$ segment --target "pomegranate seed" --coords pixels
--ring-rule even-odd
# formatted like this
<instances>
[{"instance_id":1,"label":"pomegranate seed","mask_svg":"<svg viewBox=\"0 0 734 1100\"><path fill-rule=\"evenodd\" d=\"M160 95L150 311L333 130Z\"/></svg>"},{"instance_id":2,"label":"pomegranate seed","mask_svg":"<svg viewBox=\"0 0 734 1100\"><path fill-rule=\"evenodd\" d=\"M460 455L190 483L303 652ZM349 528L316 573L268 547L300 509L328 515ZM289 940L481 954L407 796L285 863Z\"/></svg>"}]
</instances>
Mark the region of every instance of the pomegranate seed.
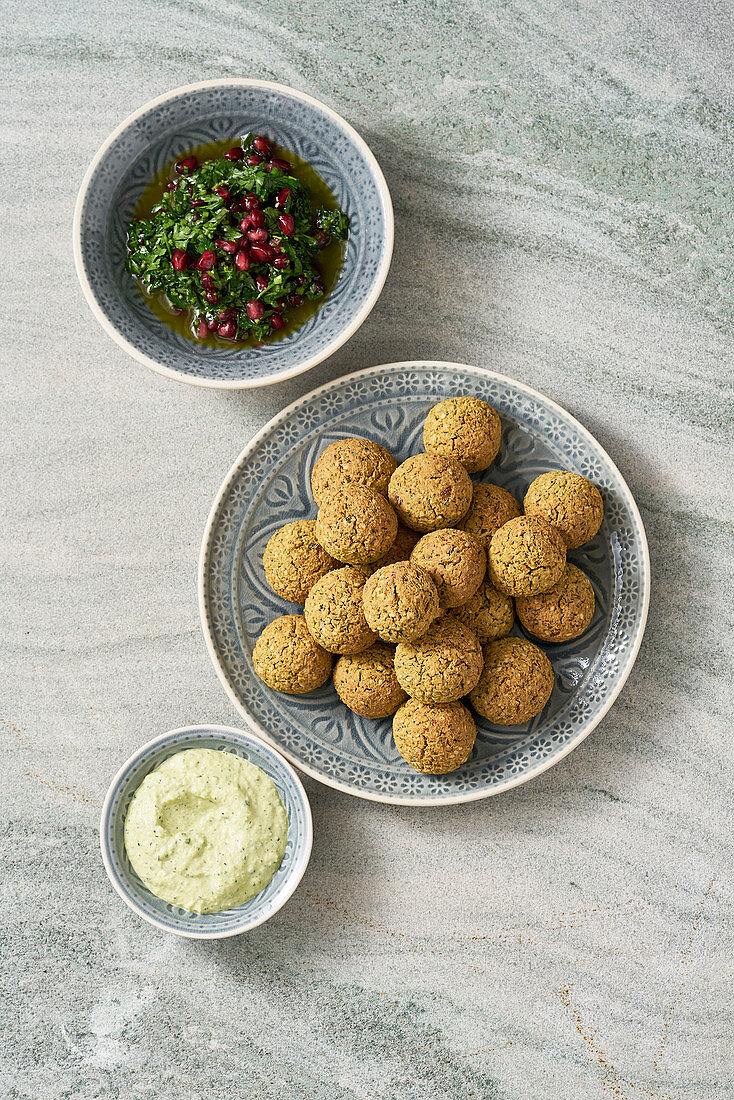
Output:
<instances>
[{"instance_id":1,"label":"pomegranate seed","mask_svg":"<svg viewBox=\"0 0 734 1100\"><path fill-rule=\"evenodd\" d=\"M285 307L285 302L281 298L274 303L273 308L276 313L282 313Z\"/></svg>"},{"instance_id":2,"label":"pomegranate seed","mask_svg":"<svg viewBox=\"0 0 734 1100\"><path fill-rule=\"evenodd\" d=\"M292 193L289 188L283 188L277 195L274 202L275 208L284 209L286 204L291 197Z\"/></svg>"},{"instance_id":3,"label":"pomegranate seed","mask_svg":"<svg viewBox=\"0 0 734 1100\"><path fill-rule=\"evenodd\" d=\"M284 172L291 172L292 165L288 162L277 158L272 158L266 166L267 171L271 171L275 169Z\"/></svg>"},{"instance_id":4,"label":"pomegranate seed","mask_svg":"<svg viewBox=\"0 0 734 1100\"><path fill-rule=\"evenodd\" d=\"M182 271L189 267L190 262L190 258L187 252L181 249L175 249L171 256L171 261L175 270Z\"/></svg>"},{"instance_id":5,"label":"pomegranate seed","mask_svg":"<svg viewBox=\"0 0 734 1100\"><path fill-rule=\"evenodd\" d=\"M245 250L241 249L236 252L234 259L234 264L239 271L248 271L251 265L250 255Z\"/></svg>"},{"instance_id":6,"label":"pomegranate seed","mask_svg":"<svg viewBox=\"0 0 734 1100\"><path fill-rule=\"evenodd\" d=\"M237 315L236 310L232 307L228 307L222 311L217 314L217 320L220 322L230 320L236 320Z\"/></svg>"},{"instance_id":7,"label":"pomegranate seed","mask_svg":"<svg viewBox=\"0 0 734 1100\"><path fill-rule=\"evenodd\" d=\"M285 323L282 318L276 313L271 316L270 320L270 324L272 329L277 331L283 328Z\"/></svg>"},{"instance_id":8,"label":"pomegranate seed","mask_svg":"<svg viewBox=\"0 0 734 1100\"><path fill-rule=\"evenodd\" d=\"M225 185L221 185L214 188L214 192L224 201L228 200L230 197L230 191Z\"/></svg>"},{"instance_id":9,"label":"pomegranate seed","mask_svg":"<svg viewBox=\"0 0 734 1100\"><path fill-rule=\"evenodd\" d=\"M252 321L259 320L264 316L265 308L262 302L255 300L251 300L247 302L245 307L248 318Z\"/></svg>"},{"instance_id":10,"label":"pomegranate seed","mask_svg":"<svg viewBox=\"0 0 734 1100\"><path fill-rule=\"evenodd\" d=\"M313 281L311 285L311 290L316 294L321 296L324 292L324 286L323 282L319 279Z\"/></svg>"},{"instance_id":11,"label":"pomegranate seed","mask_svg":"<svg viewBox=\"0 0 734 1100\"><path fill-rule=\"evenodd\" d=\"M215 332L218 327L218 320L216 318L206 321L208 332Z\"/></svg>"},{"instance_id":12,"label":"pomegranate seed","mask_svg":"<svg viewBox=\"0 0 734 1100\"><path fill-rule=\"evenodd\" d=\"M234 254L238 248L235 242L227 240L215 240L214 244L223 251L228 254Z\"/></svg>"},{"instance_id":13,"label":"pomegranate seed","mask_svg":"<svg viewBox=\"0 0 734 1100\"><path fill-rule=\"evenodd\" d=\"M192 209L198 208L204 206L205 204L203 200L192 200L190 204Z\"/></svg>"},{"instance_id":14,"label":"pomegranate seed","mask_svg":"<svg viewBox=\"0 0 734 1100\"><path fill-rule=\"evenodd\" d=\"M261 244L267 242L268 238L268 233L266 229L262 228L254 228L247 231L247 237L251 242Z\"/></svg>"},{"instance_id":15,"label":"pomegranate seed","mask_svg":"<svg viewBox=\"0 0 734 1100\"><path fill-rule=\"evenodd\" d=\"M212 250L205 250L196 262L197 269L201 271L210 271L216 266L217 258L215 252Z\"/></svg>"},{"instance_id":16,"label":"pomegranate seed","mask_svg":"<svg viewBox=\"0 0 734 1100\"><path fill-rule=\"evenodd\" d=\"M287 256L280 255L276 255L272 261L272 265L277 269L281 270L285 269L289 266L290 262Z\"/></svg>"},{"instance_id":17,"label":"pomegranate seed","mask_svg":"<svg viewBox=\"0 0 734 1100\"><path fill-rule=\"evenodd\" d=\"M249 242L246 236L243 235L236 241L238 248L243 249L247 249L249 246Z\"/></svg>"},{"instance_id":18,"label":"pomegranate seed","mask_svg":"<svg viewBox=\"0 0 734 1100\"><path fill-rule=\"evenodd\" d=\"M208 303L212 304L216 304L219 300L219 296L217 292L214 288L210 288L205 291L205 298Z\"/></svg>"},{"instance_id":19,"label":"pomegranate seed","mask_svg":"<svg viewBox=\"0 0 734 1100\"><path fill-rule=\"evenodd\" d=\"M210 289L215 287L213 278L211 274L207 272L203 272L200 276L200 280L202 285L205 289Z\"/></svg>"},{"instance_id":20,"label":"pomegranate seed","mask_svg":"<svg viewBox=\"0 0 734 1100\"><path fill-rule=\"evenodd\" d=\"M251 154L247 156L245 163L249 166L257 166L263 162L263 157L256 154Z\"/></svg>"},{"instance_id":21,"label":"pomegranate seed","mask_svg":"<svg viewBox=\"0 0 734 1100\"><path fill-rule=\"evenodd\" d=\"M237 326L235 322L231 320L227 320L219 324L218 329L218 335L223 338L228 339L234 338Z\"/></svg>"},{"instance_id":22,"label":"pomegranate seed","mask_svg":"<svg viewBox=\"0 0 734 1100\"><path fill-rule=\"evenodd\" d=\"M303 274L298 276L296 280L297 284L301 286L305 285L307 281L307 277Z\"/></svg>"},{"instance_id":23,"label":"pomegranate seed","mask_svg":"<svg viewBox=\"0 0 734 1100\"><path fill-rule=\"evenodd\" d=\"M257 152L269 157L272 155L272 149L268 140L262 136L256 136L252 142L252 146L255 150Z\"/></svg>"},{"instance_id":24,"label":"pomegranate seed","mask_svg":"<svg viewBox=\"0 0 734 1100\"><path fill-rule=\"evenodd\" d=\"M175 306L171 306L171 311L174 315L179 316L185 314L186 310Z\"/></svg>"},{"instance_id":25,"label":"pomegranate seed","mask_svg":"<svg viewBox=\"0 0 734 1100\"><path fill-rule=\"evenodd\" d=\"M264 223L264 215L261 209L254 209L249 215L250 223L252 227L256 229L262 227Z\"/></svg>"},{"instance_id":26,"label":"pomegranate seed","mask_svg":"<svg viewBox=\"0 0 734 1100\"><path fill-rule=\"evenodd\" d=\"M289 213L282 213L278 218L278 223L283 233L287 238L293 235L295 228L295 221L293 216Z\"/></svg>"},{"instance_id":27,"label":"pomegranate seed","mask_svg":"<svg viewBox=\"0 0 734 1100\"><path fill-rule=\"evenodd\" d=\"M288 296L288 302L292 307L297 308L301 306L303 299L300 295L293 293Z\"/></svg>"},{"instance_id":28,"label":"pomegranate seed","mask_svg":"<svg viewBox=\"0 0 734 1100\"><path fill-rule=\"evenodd\" d=\"M242 199L237 199L230 203L229 209L233 213L241 212L243 209L243 204Z\"/></svg>"},{"instance_id":29,"label":"pomegranate seed","mask_svg":"<svg viewBox=\"0 0 734 1100\"><path fill-rule=\"evenodd\" d=\"M237 147L233 147L227 151L224 155L225 159L232 161L238 161L244 157L244 153L242 149Z\"/></svg>"},{"instance_id":30,"label":"pomegranate seed","mask_svg":"<svg viewBox=\"0 0 734 1100\"><path fill-rule=\"evenodd\" d=\"M247 193L242 200L243 204L245 210L250 211L257 210L260 206L260 199L253 193Z\"/></svg>"},{"instance_id":31,"label":"pomegranate seed","mask_svg":"<svg viewBox=\"0 0 734 1100\"><path fill-rule=\"evenodd\" d=\"M171 180L166 185L166 190L173 192L177 189L177 185L176 181Z\"/></svg>"},{"instance_id":32,"label":"pomegranate seed","mask_svg":"<svg viewBox=\"0 0 734 1100\"><path fill-rule=\"evenodd\" d=\"M323 231L319 229L314 231L314 236L320 248L323 249L329 244L330 240L329 236Z\"/></svg>"},{"instance_id":33,"label":"pomegranate seed","mask_svg":"<svg viewBox=\"0 0 734 1100\"><path fill-rule=\"evenodd\" d=\"M184 172L191 171L197 168L198 164L197 158L193 155L182 159L175 164L175 169L178 174L183 174Z\"/></svg>"},{"instance_id":34,"label":"pomegranate seed","mask_svg":"<svg viewBox=\"0 0 734 1100\"><path fill-rule=\"evenodd\" d=\"M265 291L269 285L269 281L266 275L259 273L255 276L256 284L259 292L261 293Z\"/></svg>"},{"instance_id":35,"label":"pomegranate seed","mask_svg":"<svg viewBox=\"0 0 734 1100\"><path fill-rule=\"evenodd\" d=\"M247 215L241 219L239 227L243 233L247 232L251 225L250 216L248 213Z\"/></svg>"},{"instance_id":36,"label":"pomegranate seed","mask_svg":"<svg viewBox=\"0 0 734 1100\"><path fill-rule=\"evenodd\" d=\"M256 262L269 262L273 256L272 250L267 244L253 244L250 248L250 255L252 260Z\"/></svg>"},{"instance_id":37,"label":"pomegranate seed","mask_svg":"<svg viewBox=\"0 0 734 1100\"><path fill-rule=\"evenodd\" d=\"M208 326L206 320L202 318L198 323L197 328L197 335L199 339L205 339L209 331Z\"/></svg>"}]
</instances>

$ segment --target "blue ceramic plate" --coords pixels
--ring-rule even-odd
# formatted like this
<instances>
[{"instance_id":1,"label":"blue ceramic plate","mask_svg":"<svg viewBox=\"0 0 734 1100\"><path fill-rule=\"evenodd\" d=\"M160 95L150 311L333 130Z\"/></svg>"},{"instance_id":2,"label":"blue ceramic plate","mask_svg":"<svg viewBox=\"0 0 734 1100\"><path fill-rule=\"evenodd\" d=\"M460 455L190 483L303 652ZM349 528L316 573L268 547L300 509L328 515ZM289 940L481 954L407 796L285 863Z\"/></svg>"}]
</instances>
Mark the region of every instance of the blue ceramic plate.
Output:
<instances>
[{"instance_id":1,"label":"blue ceramic plate","mask_svg":"<svg viewBox=\"0 0 734 1100\"><path fill-rule=\"evenodd\" d=\"M246 448L226 478L209 517L200 562L200 604L204 634L217 671L233 703L251 724L303 771L336 788L366 798L391 803L440 804L483 798L524 782L561 760L598 724L619 693L637 656L645 624L649 594L649 560L643 524L631 493L611 459L583 426L550 399L511 379L474 367L438 362L409 362L375 367L325 385L293 404L267 425ZM270 619L300 610L276 596L265 581L261 556L271 534L285 522L316 515L310 492L310 472L317 456L330 441L358 434L385 444L400 461L422 449L422 426L429 408L443 398L463 394L480 396L499 410L503 423L503 444L493 469L482 477L505 487L521 501L530 481L546 469L567 468L587 476L602 490L606 516L596 539L569 555L591 578L596 597L596 613L584 637L567 644L544 646L556 672L556 687L545 710L528 724L505 729L479 719L477 744L466 766L446 776L424 776L409 768L396 751L391 734L391 720L372 721L356 716L340 702L330 683L306 696L288 696L271 691L254 673L251 658L254 641Z\"/></svg>"},{"instance_id":2,"label":"blue ceramic plate","mask_svg":"<svg viewBox=\"0 0 734 1100\"><path fill-rule=\"evenodd\" d=\"M308 864L312 843L312 817L307 797L297 774L280 755L258 738L239 729L217 726L191 726L165 733L146 744L126 762L112 781L102 809L100 832L102 859L113 886L130 908L160 929L188 938L215 939L237 935L264 923L285 904L297 887ZM163 901L151 893L132 869L124 847L124 822L131 799L144 777L170 755L189 748L208 748L234 753L265 771L277 786L288 816L289 828L286 850L279 868L266 888L244 905L214 914L194 914Z\"/></svg>"},{"instance_id":3,"label":"blue ceramic plate","mask_svg":"<svg viewBox=\"0 0 734 1100\"><path fill-rule=\"evenodd\" d=\"M379 296L389 268L393 244L393 212L387 184L375 158L363 140L339 115L313 98L291 88L268 82L233 79L187 85L148 103L120 125L100 149L85 175L76 205L73 235L77 272L88 303L107 333L133 357L162 374L195 384L225 388L246 388L280 381L309 369L335 352L362 324ZM151 312L125 268L127 227L144 187L167 163L200 144L213 141L233 140L250 131L264 133L311 164L328 184L351 223L343 266L336 285L320 310L290 336L262 347L222 349L200 346L174 332Z\"/></svg>"}]
</instances>

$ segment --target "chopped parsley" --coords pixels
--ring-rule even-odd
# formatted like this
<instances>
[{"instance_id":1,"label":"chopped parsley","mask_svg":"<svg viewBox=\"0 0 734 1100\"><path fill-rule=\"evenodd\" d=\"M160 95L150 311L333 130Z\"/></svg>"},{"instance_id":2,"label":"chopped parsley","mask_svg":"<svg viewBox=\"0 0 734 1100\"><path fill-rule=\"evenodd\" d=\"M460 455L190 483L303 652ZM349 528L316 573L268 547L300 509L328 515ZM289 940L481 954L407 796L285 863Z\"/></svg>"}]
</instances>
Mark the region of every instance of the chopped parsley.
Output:
<instances>
[{"instance_id":1,"label":"chopped parsley","mask_svg":"<svg viewBox=\"0 0 734 1100\"><path fill-rule=\"evenodd\" d=\"M310 190L294 173L291 165L275 156L266 138L249 135L240 146L200 164L193 155L176 162L177 177L167 182L149 217L134 221L129 226L127 268L149 295L163 295L172 308L189 316L194 337L203 340L213 333L223 339L259 343L281 329L306 300L319 300L326 291L318 257L324 249L347 238L349 221L341 210L321 206L314 213Z\"/></svg>"}]
</instances>

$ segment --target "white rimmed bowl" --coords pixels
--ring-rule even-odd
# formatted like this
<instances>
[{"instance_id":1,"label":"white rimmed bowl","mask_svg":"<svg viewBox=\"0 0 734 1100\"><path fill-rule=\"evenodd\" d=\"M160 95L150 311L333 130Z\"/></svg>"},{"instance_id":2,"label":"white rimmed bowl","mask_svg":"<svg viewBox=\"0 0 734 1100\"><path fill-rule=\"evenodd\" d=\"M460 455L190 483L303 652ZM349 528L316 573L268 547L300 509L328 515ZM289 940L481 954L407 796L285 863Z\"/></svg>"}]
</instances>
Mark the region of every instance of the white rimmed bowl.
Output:
<instances>
[{"instance_id":1,"label":"white rimmed bowl","mask_svg":"<svg viewBox=\"0 0 734 1100\"><path fill-rule=\"evenodd\" d=\"M358 133L332 109L300 91L271 82L237 79L202 82L179 88L144 105L116 128L93 159L81 185L74 216L73 243L78 276L91 310L107 333L136 360L167 376L202 386L236 389L270 384L302 373L330 356L356 332L377 301L389 269L393 245L393 210L387 185L375 157ZM175 331L152 313L125 267L127 229L142 190L167 163L204 142L235 139L249 131L262 132L309 163L324 178L350 220L350 232L338 281L321 308L298 329L284 339L255 348L220 349L196 344Z\"/></svg>"},{"instance_id":2,"label":"white rimmed bowl","mask_svg":"<svg viewBox=\"0 0 734 1100\"><path fill-rule=\"evenodd\" d=\"M257 737L240 729L213 725L180 728L161 735L144 745L127 760L112 781L103 805L100 827L100 842L103 862L113 887L132 910L161 930L188 938L215 939L239 935L265 922L289 900L305 873L312 847L312 817L306 793L295 771L280 754ZM189 748L209 748L233 753L262 769L275 782L288 816L288 839L283 861L269 884L257 895L242 906L212 914L194 914L165 902L150 892L132 868L124 847L124 822L133 795L146 775L171 755Z\"/></svg>"}]
</instances>

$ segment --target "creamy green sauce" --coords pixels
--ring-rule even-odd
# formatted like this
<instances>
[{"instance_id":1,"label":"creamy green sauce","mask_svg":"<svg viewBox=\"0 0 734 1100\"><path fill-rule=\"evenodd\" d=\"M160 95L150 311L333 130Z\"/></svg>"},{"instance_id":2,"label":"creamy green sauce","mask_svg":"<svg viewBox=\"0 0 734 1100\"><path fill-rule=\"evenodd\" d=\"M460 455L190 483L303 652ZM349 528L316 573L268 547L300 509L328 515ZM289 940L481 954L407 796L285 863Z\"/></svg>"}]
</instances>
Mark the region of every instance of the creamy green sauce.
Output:
<instances>
[{"instance_id":1,"label":"creamy green sauce","mask_svg":"<svg viewBox=\"0 0 734 1100\"><path fill-rule=\"evenodd\" d=\"M266 887L281 864L287 841L288 818L275 784L261 769L230 753L209 749L187 749L168 758L145 777L131 800L125 823L124 842L132 867L150 890L162 900L195 913L212 913L242 905Z\"/></svg>"}]
</instances>

